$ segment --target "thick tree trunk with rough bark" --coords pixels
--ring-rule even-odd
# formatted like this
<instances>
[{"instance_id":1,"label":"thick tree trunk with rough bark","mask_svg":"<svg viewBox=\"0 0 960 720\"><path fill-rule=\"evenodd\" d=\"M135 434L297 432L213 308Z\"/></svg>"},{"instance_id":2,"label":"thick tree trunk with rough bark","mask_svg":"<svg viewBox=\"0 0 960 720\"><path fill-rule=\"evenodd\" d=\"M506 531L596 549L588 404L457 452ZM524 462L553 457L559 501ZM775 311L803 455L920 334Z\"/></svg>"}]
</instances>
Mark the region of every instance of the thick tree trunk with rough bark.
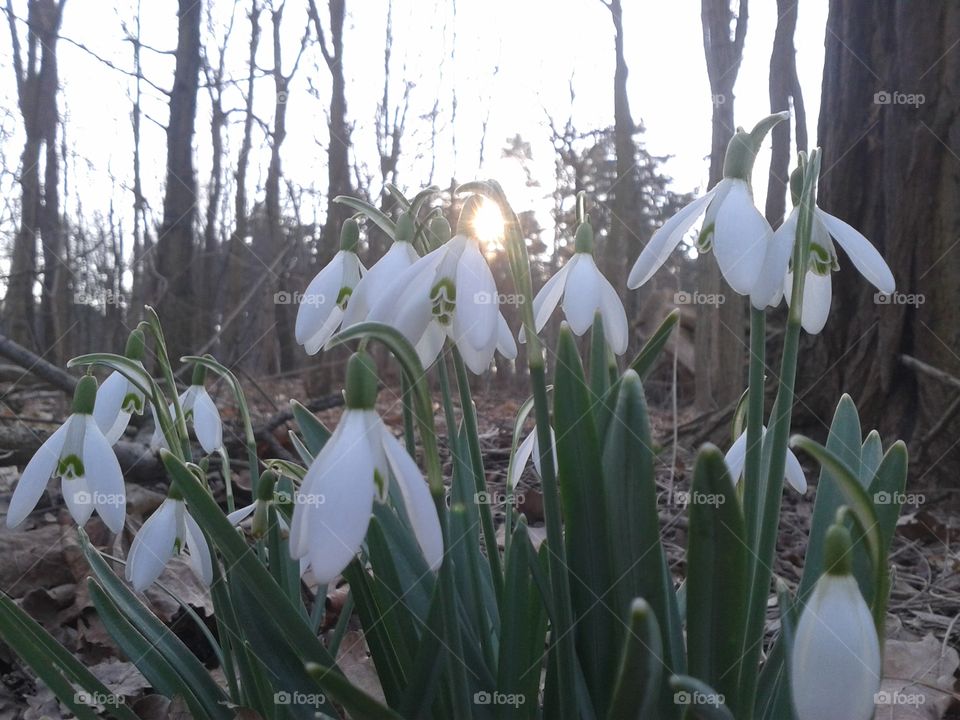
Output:
<instances>
[{"instance_id":1,"label":"thick tree trunk with rough bark","mask_svg":"<svg viewBox=\"0 0 960 720\"><path fill-rule=\"evenodd\" d=\"M156 264L162 283L159 310L166 334L171 357L176 358L192 352L196 325L196 299L192 268L195 246L194 229L197 213L197 182L194 170L193 149L200 64L200 27L203 3L197 0L179 0L178 20L179 24L174 84L170 94L167 133L167 170L162 222L157 241Z\"/></svg>"},{"instance_id":2,"label":"thick tree trunk with rough bark","mask_svg":"<svg viewBox=\"0 0 960 720\"><path fill-rule=\"evenodd\" d=\"M957 242L960 225L960 58L955 46L960 33L960 4L926 0L904 3L876 3L869 0L832 0L829 13L819 135L824 160L819 195L821 207L862 231L886 258L897 281L897 294L888 303L875 297L875 289L853 269L850 260L839 250L841 270L833 276L833 305L826 329L819 338L806 338L802 351L798 384L800 406L827 421L841 392L849 392L865 417L878 424L886 439L896 434L909 440L914 458L936 478L955 486L959 455L956 448L960 417L941 422L958 392L938 379L906 367L899 358L904 354L960 377L960 247Z\"/></svg>"},{"instance_id":3,"label":"thick tree trunk with rough bark","mask_svg":"<svg viewBox=\"0 0 960 720\"><path fill-rule=\"evenodd\" d=\"M724 407L735 402L742 391L746 373L746 304L744 298L733 292L723 282L715 258L708 257L698 264L698 295L723 298L723 303L698 305L695 335L695 389L697 409L707 411ZM735 130L733 90L742 56L747 24L747 0L740 0L736 17L731 8L731 0L702 0L703 41L713 105L709 186L713 187L721 180L726 147Z\"/></svg>"}]
</instances>

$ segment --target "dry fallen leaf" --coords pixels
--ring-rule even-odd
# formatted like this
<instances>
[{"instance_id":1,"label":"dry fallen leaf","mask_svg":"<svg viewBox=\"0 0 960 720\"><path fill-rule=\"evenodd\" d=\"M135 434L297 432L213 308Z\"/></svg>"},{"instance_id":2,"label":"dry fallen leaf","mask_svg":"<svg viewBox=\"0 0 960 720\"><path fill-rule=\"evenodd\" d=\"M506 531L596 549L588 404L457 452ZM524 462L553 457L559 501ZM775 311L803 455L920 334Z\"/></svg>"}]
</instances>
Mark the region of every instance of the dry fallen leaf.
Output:
<instances>
[{"instance_id":1,"label":"dry fallen leaf","mask_svg":"<svg viewBox=\"0 0 960 720\"><path fill-rule=\"evenodd\" d=\"M875 720L940 720L953 702L953 693L956 681L954 675L960 665L960 657L954 648L946 646L929 634L919 641L889 640L885 643L883 677L880 690L876 695L877 705Z\"/></svg>"}]
</instances>

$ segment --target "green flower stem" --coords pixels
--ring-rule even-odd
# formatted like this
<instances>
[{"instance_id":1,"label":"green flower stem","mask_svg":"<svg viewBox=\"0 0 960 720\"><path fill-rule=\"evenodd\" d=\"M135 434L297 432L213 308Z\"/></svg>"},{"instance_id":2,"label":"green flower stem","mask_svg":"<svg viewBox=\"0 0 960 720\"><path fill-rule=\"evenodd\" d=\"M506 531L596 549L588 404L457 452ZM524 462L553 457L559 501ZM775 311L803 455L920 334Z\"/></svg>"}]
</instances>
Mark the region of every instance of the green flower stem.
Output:
<instances>
[{"instance_id":1,"label":"green flower stem","mask_svg":"<svg viewBox=\"0 0 960 720\"><path fill-rule=\"evenodd\" d=\"M751 306L749 384L747 403L746 454L744 470L743 497L748 536L751 547L756 547L759 518L760 479L764 401L765 350L766 316L765 310L759 310Z\"/></svg>"},{"instance_id":2,"label":"green flower stem","mask_svg":"<svg viewBox=\"0 0 960 720\"><path fill-rule=\"evenodd\" d=\"M176 383L159 317L154 309L148 305L145 309L147 324L153 335L157 346L156 356L163 376L169 391L174 409L173 421L175 424L182 456L186 461L191 458L189 439L186 423L186 419L180 404ZM158 417L163 420L162 413L164 409L157 407ZM168 441L168 445L172 448L174 444Z\"/></svg>"},{"instance_id":3,"label":"green flower stem","mask_svg":"<svg viewBox=\"0 0 960 720\"><path fill-rule=\"evenodd\" d=\"M469 445L470 458L474 477L476 493L488 493L479 439L476 409L472 399L466 367L458 350L454 349L453 354L463 420ZM485 548L492 575L495 594L499 605L503 603L503 570L493 521L491 503L485 503L478 506Z\"/></svg>"},{"instance_id":4,"label":"green flower stem","mask_svg":"<svg viewBox=\"0 0 960 720\"><path fill-rule=\"evenodd\" d=\"M815 149L806 164L793 260L792 297L785 336L778 391L772 412L769 430L762 448L759 501L757 506L760 511L758 532L749 570L747 630L744 640L744 661L742 668L740 698L755 698L759 675L758 666L763 641L767 601L770 590L779 524L786 456L789 439L801 324L804 284L811 240L816 193L816 182L819 171L819 155ZM753 707L747 705L745 720L753 718Z\"/></svg>"}]
</instances>

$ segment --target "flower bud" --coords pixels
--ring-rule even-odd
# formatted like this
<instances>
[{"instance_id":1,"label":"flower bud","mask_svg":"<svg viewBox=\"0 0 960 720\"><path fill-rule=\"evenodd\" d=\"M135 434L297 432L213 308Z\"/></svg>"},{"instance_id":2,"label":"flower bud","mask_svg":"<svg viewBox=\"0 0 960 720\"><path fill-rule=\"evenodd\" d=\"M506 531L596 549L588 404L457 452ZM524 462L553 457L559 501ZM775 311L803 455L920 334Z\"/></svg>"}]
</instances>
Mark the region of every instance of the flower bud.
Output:
<instances>
[{"instance_id":1,"label":"flower bud","mask_svg":"<svg viewBox=\"0 0 960 720\"><path fill-rule=\"evenodd\" d=\"M395 242L412 242L415 234L415 224L413 218L408 211L401 214L396 223L395 230Z\"/></svg>"},{"instance_id":2,"label":"flower bud","mask_svg":"<svg viewBox=\"0 0 960 720\"><path fill-rule=\"evenodd\" d=\"M798 720L870 720L874 711L874 695L880 683L881 661L878 637L872 616L851 573L851 541L849 532L842 525L834 525L827 532L825 544L825 571L816 584L803 610L795 635L790 665L791 692Z\"/></svg>"},{"instance_id":3,"label":"flower bud","mask_svg":"<svg viewBox=\"0 0 960 720\"><path fill-rule=\"evenodd\" d=\"M84 375L78 382L74 392L72 408L72 412L76 414L83 414L88 415L93 413L96 398L97 386L97 381L95 377L91 375Z\"/></svg>"},{"instance_id":4,"label":"flower bud","mask_svg":"<svg viewBox=\"0 0 960 720\"><path fill-rule=\"evenodd\" d=\"M471 195L465 200L460 213L457 224L457 230L458 234L464 234L470 237L475 237L476 235L473 224L481 206L485 202L483 197L479 195Z\"/></svg>"},{"instance_id":5,"label":"flower bud","mask_svg":"<svg viewBox=\"0 0 960 720\"><path fill-rule=\"evenodd\" d=\"M145 338L144 334L138 327L131 332L128 337L124 353L126 358L134 360L142 360L145 354Z\"/></svg>"},{"instance_id":6,"label":"flower bud","mask_svg":"<svg viewBox=\"0 0 960 720\"><path fill-rule=\"evenodd\" d=\"M372 409L375 405L378 389L378 379L375 362L367 352L357 352L348 360L345 397L346 407L352 409Z\"/></svg>"},{"instance_id":7,"label":"flower bud","mask_svg":"<svg viewBox=\"0 0 960 720\"><path fill-rule=\"evenodd\" d=\"M200 363L195 363L192 374L191 385L198 386L204 385L206 376L206 367Z\"/></svg>"},{"instance_id":8,"label":"flower bud","mask_svg":"<svg viewBox=\"0 0 960 720\"><path fill-rule=\"evenodd\" d=\"M575 237L575 252L580 253L587 253L592 254L594 246L594 233L592 227L587 220L578 226Z\"/></svg>"},{"instance_id":9,"label":"flower bud","mask_svg":"<svg viewBox=\"0 0 960 720\"><path fill-rule=\"evenodd\" d=\"M340 249L344 251L352 252L356 253L359 242L359 227L357 222L352 218L347 220L342 224L340 239Z\"/></svg>"},{"instance_id":10,"label":"flower bud","mask_svg":"<svg viewBox=\"0 0 960 720\"><path fill-rule=\"evenodd\" d=\"M446 218L441 215L431 219L428 227L429 239L429 245L431 249L438 247L447 242L452 236L452 230L450 225Z\"/></svg>"}]
</instances>

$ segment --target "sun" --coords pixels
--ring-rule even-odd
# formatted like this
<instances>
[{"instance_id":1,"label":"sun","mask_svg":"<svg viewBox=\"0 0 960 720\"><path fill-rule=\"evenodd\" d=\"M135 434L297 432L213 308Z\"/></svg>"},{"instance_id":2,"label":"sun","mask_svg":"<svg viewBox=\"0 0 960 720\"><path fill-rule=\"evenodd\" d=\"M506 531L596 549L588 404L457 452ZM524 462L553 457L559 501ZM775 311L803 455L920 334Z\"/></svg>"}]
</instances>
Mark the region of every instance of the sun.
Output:
<instances>
[{"instance_id":1,"label":"sun","mask_svg":"<svg viewBox=\"0 0 960 720\"><path fill-rule=\"evenodd\" d=\"M479 206L471 222L473 230L485 253L489 255L501 250L504 231L504 224L502 215L499 208L494 202L484 201Z\"/></svg>"}]
</instances>

